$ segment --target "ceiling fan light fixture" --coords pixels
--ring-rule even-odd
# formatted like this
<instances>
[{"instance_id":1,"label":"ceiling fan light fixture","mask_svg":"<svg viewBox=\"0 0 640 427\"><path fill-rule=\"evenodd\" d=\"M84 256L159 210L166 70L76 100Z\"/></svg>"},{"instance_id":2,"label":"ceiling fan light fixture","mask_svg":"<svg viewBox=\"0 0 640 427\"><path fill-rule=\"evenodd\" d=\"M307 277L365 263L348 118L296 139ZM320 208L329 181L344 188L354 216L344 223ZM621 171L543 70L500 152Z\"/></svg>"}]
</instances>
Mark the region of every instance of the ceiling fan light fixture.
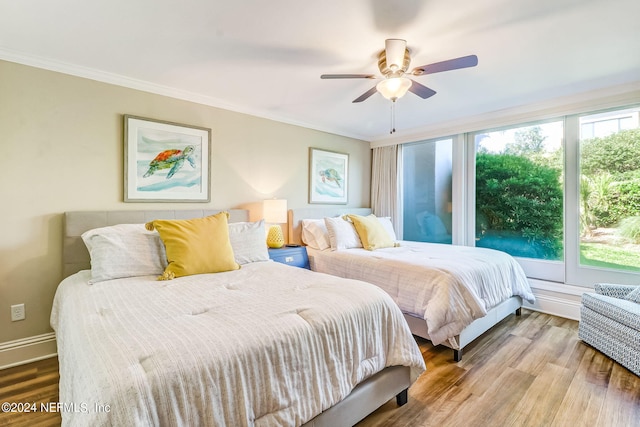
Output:
<instances>
[{"instance_id":1,"label":"ceiling fan light fixture","mask_svg":"<svg viewBox=\"0 0 640 427\"><path fill-rule=\"evenodd\" d=\"M381 93L384 97L394 102L406 94L412 84L411 80L405 77L395 77L391 78L388 78L379 82L376 86L377 91Z\"/></svg>"}]
</instances>

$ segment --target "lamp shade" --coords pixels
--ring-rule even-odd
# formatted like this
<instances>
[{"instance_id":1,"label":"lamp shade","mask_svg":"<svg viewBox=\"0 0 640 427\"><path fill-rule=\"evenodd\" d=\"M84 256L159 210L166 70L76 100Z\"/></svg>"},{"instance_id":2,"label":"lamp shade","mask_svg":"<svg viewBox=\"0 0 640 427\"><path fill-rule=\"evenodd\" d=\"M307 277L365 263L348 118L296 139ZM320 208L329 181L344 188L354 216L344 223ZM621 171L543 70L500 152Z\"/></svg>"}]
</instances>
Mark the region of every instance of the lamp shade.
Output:
<instances>
[{"instance_id":1,"label":"lamp shade","mask_svg":"<svg viewBox=\"0 0 640 427\"><path fill-rule=\"evenodd\" d=\"M411 80L407 78L403 77L391 77L393 78L388 78L378 83L376 86L377 91L381 93L384 97L390 100L394 101L400 98L406 94L412 84Z\"/></svg>"},{"instance_id":2,"label":"lamp shade","mask_svg":"<svg viewBox=\"0 0 640 427\"><path fill-rule=\"evenodd\" d=\"M283 199L269 199L263 201L263 216L266 223L278 224L287 222L287 201Z\"/></svg>"},{"instance_id":3,"label":"lamp shade","mask_svg":"<svg viewBox=\"0 0 640 427\"><path fill-rule=\"evenodd\" d=\"M287 201L280 199L269 199L263 201L263 216L266 223L276 224L285 223L287 222ZM281 226L279 225L272 225L269 229L267 237L267 245L271 248L281 248L284 244L284 238Z\"/></svg>"}]
</instances>

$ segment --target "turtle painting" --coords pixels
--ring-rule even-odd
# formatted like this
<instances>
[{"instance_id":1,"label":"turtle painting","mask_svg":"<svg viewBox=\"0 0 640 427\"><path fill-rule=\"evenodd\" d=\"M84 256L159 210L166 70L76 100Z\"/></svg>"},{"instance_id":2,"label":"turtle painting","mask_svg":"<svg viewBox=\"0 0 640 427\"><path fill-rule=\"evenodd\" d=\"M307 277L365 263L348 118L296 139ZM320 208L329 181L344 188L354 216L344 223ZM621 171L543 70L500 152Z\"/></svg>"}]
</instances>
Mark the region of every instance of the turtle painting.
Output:
<instances>
[{"instance_id":1,"label":"turtle painting","mask_svg":"<svg viewBox=\"0 0 640 427\"><path fill-rule=\"evenodd\" d=\"M195 149L193 145L188 145L183 150L171 149L160 152L149 164L149 168L143 176L145 178L154 174L157 170L166 169L170 169L166 177L167 180L172 177L183 165L186 159L195 170L196 164L191 154L193 153Z\"/></svg>"},{"instance_id":2,"label":"turtle painting","mask_svg":"<svg viewBox=\"0 0 640 427\"><path fill-rule=\"evenodd\" d=\"M323 170L322 169L319 173L323 183L327 182L327 181L331 182L335 182L338 187L341 188L341 184L340 183L342 179L339 174L335 169L331 168Z\"/></svg>"}]
</instances>

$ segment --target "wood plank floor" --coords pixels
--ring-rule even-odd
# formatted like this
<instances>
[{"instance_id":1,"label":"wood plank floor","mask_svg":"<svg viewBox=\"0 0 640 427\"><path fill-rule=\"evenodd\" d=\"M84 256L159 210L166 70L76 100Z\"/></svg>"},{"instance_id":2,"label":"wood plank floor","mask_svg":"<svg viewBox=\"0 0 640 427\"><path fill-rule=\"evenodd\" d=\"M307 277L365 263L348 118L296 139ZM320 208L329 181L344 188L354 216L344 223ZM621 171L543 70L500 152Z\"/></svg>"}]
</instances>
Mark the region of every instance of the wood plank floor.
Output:
<instances>
[{"instance_id":1,"label":"wood plank floor","mask_svg":"<svg viewBox=\"0 0 640 427\"><path fill-rule=\"evenodd\" d=\"M580 426L631 427L640 426L640 378L577 339L577 322L523 309L522 317L510 316L466 348L462 362L453 363L451 349L432 346L428 341L417 339L428 369L410 389L409 401L404 407L397 407L394 399L359 423L358 427L383 426L541 426ZM56 357L31 364L0 371L0 402L48 402L58 402L58 363ZM58 426L61 420L58 413L0 413L0 426Z\"/></svg>"},{"instance_id":2,"label":"wood plank floor","mask_svg":"<svg viewBox=\"0 0 640 427\"><path fill-rule=\"evenodd\" d=\"M461 362L453 363L451 350L441 347L435 347L428 341L419 339L418 343L426 362L427 370L410 389L408 403L399 409L392 400L361 422L357 427L388 426L467 426L596 427L640 427L640 378L578 339L577 334L578 322L523 309L521 317L509 316L466 348Z\"/></svg>"},{"instance_id":3,"label":"wood plank floor","mask_svg":"<svg viewBox=\"0 0 640 427\"><path fill-rule=\"evenodd\" d=\"M14 403L34 402L39 410L41 403L58 402L58 383L59 379L57 358L50 358L44 360L0 371L0 404L5 402ZM4 412L0 409L0 426L30 427L41 426L59 426L61 422L60 413L42 412Z\"/></svg>"}]
</instances>

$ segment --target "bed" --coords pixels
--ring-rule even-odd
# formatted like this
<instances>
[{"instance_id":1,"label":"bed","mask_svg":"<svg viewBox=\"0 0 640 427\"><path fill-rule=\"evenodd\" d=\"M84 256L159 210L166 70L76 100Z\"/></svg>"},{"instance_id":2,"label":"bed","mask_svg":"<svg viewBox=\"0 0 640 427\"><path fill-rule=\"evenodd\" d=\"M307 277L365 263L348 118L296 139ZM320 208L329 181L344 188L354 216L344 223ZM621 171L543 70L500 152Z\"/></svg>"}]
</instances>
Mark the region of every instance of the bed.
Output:
<instances>
[{"instance_id":1,"label":"bed","mask_svg":"<svg viewBox=\"0 0 640 427\"><path fill-rule=\"evenodd\" d=\"M194 274L160 282L155 274L112 278L121 264L147 265L136 258L139 249L129 253L125 246L115 267L105 269L89 263L89 255L81 236L110 236L105 230L125 230L161 218L171 219L208 218L219 211L192 210L184 211L66 212L63 259L66 278L58 286L50 319L57 336L63 425L294 425L317 426L352 425L395 396L398 404L406 403L408 386L425 370L424 360L401 314L387 294L368 283L335 277L277 263L246 251L258 235L264 247L264 224L247 222L248 211L229 210L229 237L236 255L247 257L238 269L210 274ZM92 262L99 256L95 243L91 250ZM149 232L145 232L143 246L150 242Z\"/></svg>"},{"instance_id":2,"label":"bed","mask_svg":"<svg viewBox=\"0 0 640 427\"><path fill-rule=\"evenodd\" d=\"M369 282L379 286L390 294L403 312L413 334L431 340L435 345L443 344L454 349L454 360L460 361L464 347L511 313L519 315L523 299L533 303L534 297L525 274L516 261L506 253L489 249L416 242L401 241L394 247L366 250L351 243L337 250L315 243L307 247L311 268L316 271ZM303 208L289 210L289 239L294 244L302 244L303 223L310 224L329 217L333 223L349 213L365 217L371 214L370 208ZM389 233L395 237L393 230L388 228ZM392 227L389 220L386 227Z\"/></svg>"}]
</instances>

